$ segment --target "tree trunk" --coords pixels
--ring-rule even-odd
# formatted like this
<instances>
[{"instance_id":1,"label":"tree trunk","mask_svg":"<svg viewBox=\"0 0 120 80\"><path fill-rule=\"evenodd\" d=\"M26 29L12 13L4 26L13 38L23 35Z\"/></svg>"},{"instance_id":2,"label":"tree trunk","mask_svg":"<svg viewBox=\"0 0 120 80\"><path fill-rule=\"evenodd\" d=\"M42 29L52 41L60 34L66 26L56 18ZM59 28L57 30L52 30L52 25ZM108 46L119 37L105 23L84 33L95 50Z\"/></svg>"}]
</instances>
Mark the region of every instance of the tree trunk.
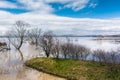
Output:
<instances>
[{"instance_id":1,"label":"tree trunk","mask_svg":"<svg viewBox=\"0 0 120 80\"><path fill-rule=\"evenodd\" d=\"M20 54L21 59L23 62L24 58L24 57L21 51L19 50L18 50Z\"/></svg>"},{"instance_id":2,"label":"tree trunk","mask_svg":"<svg viewBox=\"0 0 120 80\"><path fill-rule=\"evenodd\" d=\"M20 50L21 47L23 43L23 38L21 38L20 44L17 49Z\"/></svg>"}]
</instances>

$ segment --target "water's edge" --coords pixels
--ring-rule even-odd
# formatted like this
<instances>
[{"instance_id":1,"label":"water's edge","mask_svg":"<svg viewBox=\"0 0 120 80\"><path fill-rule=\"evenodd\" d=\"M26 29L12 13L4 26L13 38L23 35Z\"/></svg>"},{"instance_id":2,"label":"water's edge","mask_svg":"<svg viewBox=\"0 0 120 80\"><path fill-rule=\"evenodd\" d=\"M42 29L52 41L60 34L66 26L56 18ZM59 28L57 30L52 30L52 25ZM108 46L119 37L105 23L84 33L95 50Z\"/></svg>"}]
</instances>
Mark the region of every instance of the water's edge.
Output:
<instances>
[{"instance_id":1,"label":"water's edge","mask_svg":"<svg viewBox=\"0 0 120 80\"><path fill-rule=\"evenodd\" d=\"M31 66L29 66L25 64L25 67L31 69L35 70L44 74L55 78L58 78L54 80L60 80L58 79L62 80L66 80L64 76L62 76L48 72L47 71L39 70ZM48 80L49 80L49 79L48 78ZM53 80L53 79L52 78L52 80Z\"/></svg>"},{"instance_id":2,"label":"water's edge","mask_svg":"<svg viewBox=\"0 0 120 80\"><path fill-rule=\"evenodd\" d=\"M59 75L47 72L40 70L38 70L29 66L25 65L24 66L25 68L36 71L43 74L42 75L43 77L47 77L46 78L45 80L66 80L64 77ZM41 80L41 79L40 78L40 80Z\"/></svg>"}]
</instances>

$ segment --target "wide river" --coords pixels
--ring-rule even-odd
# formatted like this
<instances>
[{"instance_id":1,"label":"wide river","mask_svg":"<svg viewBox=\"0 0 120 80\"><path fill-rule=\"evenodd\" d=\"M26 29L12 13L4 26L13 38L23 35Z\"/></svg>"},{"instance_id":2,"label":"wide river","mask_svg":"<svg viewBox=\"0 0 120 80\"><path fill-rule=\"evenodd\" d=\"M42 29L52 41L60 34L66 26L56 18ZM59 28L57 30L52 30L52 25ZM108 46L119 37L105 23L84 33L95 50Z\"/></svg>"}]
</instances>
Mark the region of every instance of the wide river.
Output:
<instances>
[{"instance_id":1,"label":"wide river","mask_svg":"<svg viewBox=\"0 0 120 80\"><path fill-rule=\"evenodd\" d=\"M44 56L44 53L40 50L36 49L36 47L34 46L29 45L29 43L27 42L25 42L21 49L21 53L22 52L24 56L24 61L22 61L21 62L21 58L20 55L18 51L14 49L14 47L10 46L13 48L9 51L0 52L0 80L65 80L61 78L60 78L47 74L40 72L37 71L27 67L23 64L25 63L23 62L30 59L36 57L40 57ZM109 51L110 50L115 50L119 49L120 45L119 41L111 40L92 40L95 38L91 37L72 37L71 39L73 43L78 44L84 45L85 46L91 49L92 50L101 49ZM1 37L0 42L3 42L7 40L2 38ZM65 38L62 38L60 39L64 41Z\"/></svg>"}]
</instances>

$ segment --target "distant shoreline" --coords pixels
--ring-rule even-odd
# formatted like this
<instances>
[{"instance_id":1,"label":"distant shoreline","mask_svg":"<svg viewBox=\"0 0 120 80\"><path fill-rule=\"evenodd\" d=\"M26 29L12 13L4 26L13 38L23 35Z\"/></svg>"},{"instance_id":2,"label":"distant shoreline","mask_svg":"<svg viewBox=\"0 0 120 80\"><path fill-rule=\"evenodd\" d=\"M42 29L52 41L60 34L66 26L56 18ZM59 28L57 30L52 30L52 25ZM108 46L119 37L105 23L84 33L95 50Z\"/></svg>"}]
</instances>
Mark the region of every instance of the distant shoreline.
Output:
<instances>
[{"instance_id":1,"label":"distant shoreline","mask_svg":"<svg viewBox=\"0 0 120 80\"><path fill-rule=\"evenodd\" d=\"M120 38L120 35L56 35L53 37L92 37L105 38ZM0 36L0 38L5 38L9 36L6 35L4 36ZM27 37L29 36L24 36ZM11 37L13 37L12 35Z\"/></svg>"}]
</instances>

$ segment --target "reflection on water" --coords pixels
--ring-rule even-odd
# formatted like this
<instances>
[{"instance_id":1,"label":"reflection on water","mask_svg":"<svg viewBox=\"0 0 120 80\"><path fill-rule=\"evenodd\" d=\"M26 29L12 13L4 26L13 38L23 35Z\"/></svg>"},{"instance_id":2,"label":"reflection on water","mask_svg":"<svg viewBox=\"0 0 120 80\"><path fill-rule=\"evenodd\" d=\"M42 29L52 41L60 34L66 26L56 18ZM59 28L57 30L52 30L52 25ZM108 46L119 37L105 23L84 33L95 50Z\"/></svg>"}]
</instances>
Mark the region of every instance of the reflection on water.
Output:
<instances>
[{"instance_id":1,"label":"reflection on water","mask_svg":"<svg viewBox=\"0 0 120 80\"><path fill-rule=\"evenodd\" d=\"M24 65L24 61L36 57L44 56L41 51L36 49L36 47L32 46L31 46L27 43L25 43L22 48L21 51L23 53L24 59L25 60L23 61L21 61L21 59L19 51L15 50L14 47L10 46L13 48L9 51L0 52L0 80L65 80L61 78L60 78L47 74L40 72L37 71L29 68L26 68Z\"/></svg>"},{"instance_id":2,"label":"reflection on water","mask_svg":"<svg viewBox=\"0 0 120 80\"><path fill-rule=\"evenodd\" d=\"M35 70L28 68L24 68L26 67L23 68L16 71L18 72L11 74L1 74L0 76L0 80L65 80L63 78L59 78L45 73L39 72Z\"/></svg>"},{"instance_id":3,"label":"reflection on water","mask_svg":"<svg viewBox=\"0 0 120 80\"><path fill-rule=\"evenodd\" d=\"M26 68L23 64L25 61L30 59L36 57L44 56L44 54L41 50L37 50L35 46L30 46L28 42L25 42L22 47L21 49L21 53L22 52L24 57L24 61L23 60L22 62L21 59L19 51L15 50L13 46L10 46L13 48L9 51L0 52L0 80L62 80L64 79L56 77L40 72L39 72L35 70L28 68ZM108 41L93 41L92 38L82 38L76 37L76 38L74 37L72 41L76 44L80 44L85 46L93 50L97 49L101 49L108 50L115 49L119 48L120 44L116 44L112 42ZM4 39L3 41L5 41Z\"/></svg>"}]
</instances>

